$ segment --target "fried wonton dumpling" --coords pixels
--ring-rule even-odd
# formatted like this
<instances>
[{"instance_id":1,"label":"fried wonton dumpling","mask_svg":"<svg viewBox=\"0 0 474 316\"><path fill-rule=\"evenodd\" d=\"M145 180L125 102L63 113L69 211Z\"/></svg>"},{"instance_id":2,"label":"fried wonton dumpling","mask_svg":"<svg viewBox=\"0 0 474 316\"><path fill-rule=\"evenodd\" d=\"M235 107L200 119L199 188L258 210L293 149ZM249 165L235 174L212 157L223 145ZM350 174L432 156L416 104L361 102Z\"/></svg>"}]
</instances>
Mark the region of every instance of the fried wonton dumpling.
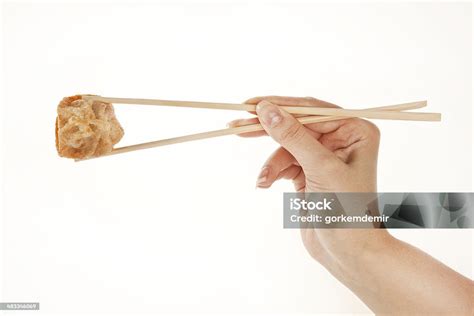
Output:
<instances>
[{"instance_id":1,"label":"fried wonton dumpling","mask_svg":"<svg viewBox=\"0 0 474 316\"><path fill-rule=\"evenodd\" d=\"M99 101L86 100L80 95L65 97L60 103L57 109L56 130L56 147L59 155L63 157L79 159L89 158L106 154L112 151L114 145L120 141L124 134L123 129L116 118L112 104Z\"/></svg>"}]
</instances>

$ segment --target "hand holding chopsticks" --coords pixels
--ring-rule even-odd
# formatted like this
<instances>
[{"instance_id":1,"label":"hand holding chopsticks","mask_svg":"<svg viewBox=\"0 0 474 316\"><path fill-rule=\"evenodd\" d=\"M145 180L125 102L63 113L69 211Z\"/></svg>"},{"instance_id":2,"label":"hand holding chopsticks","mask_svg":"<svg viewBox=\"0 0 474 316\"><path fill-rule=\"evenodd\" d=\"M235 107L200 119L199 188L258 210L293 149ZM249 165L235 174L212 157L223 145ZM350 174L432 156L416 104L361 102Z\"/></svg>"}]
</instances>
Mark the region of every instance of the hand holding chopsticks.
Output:
<instances>
[{"instance_id":1,"label":"hand holding chopsticks","mask_svg":"<svg viewBox=\"0 0 474 316\"><path fill-rule=\"evenodd\" d=\"M305 115L309 116L298 117L297 120L302 124L306 124L345 119L353 117L359 117L375 119L401 120L422 121L441 121L441 113L402 112L408 110L421 108L427 105L427 101L420 101L408 103L363 109L364 110L349 110L337 108L327 108L288 106L281 106L279 107L292 114ZM111 152L102 156L113 155L133 151L167 145L234 134L240 134L264 130L260 124L250 124L241 126L199 133L133 145L117 148ZM96 96L83 96L84 99L99 101L110 103L152 105L159 106L169 106L214 109L236 110L245 111L255 111L257 105L247 104L217 103L186 101L159 100L151 99L112 98Z\"/></svg>"},{"instance_id":2,"label":"hand holding chopsticks","mask_svg":"<svg viewBox=\"0 0 474 316\"><path fill-rule=\"evenodd\" d=\"M377 108L362 110L351 110L336 108L298 107L300 106L279 106L288 113L295 114L331 116L358 117L376 119L403 120L426 121L440 121L441 115L437 113L395 112L387 112L382 109L376 110ZM95 96L82 96L87 100L93 100L118 104L131 104L150 105L163 106L186 107L192 108L213 109L248 111L255 111L256 105L246 104L218 103L187 101L162 100L154 99L114 98Z\"/></svg>"}]
</instances>

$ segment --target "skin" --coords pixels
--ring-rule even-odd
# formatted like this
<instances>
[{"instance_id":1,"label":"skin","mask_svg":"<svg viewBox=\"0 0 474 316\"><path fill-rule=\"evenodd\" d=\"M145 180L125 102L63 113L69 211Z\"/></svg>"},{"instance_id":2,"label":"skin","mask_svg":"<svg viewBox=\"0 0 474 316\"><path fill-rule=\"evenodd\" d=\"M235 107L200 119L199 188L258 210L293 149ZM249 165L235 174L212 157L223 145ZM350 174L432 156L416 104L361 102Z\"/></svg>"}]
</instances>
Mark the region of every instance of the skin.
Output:
<instances>
[{"instance_id":1,"label":"skin","mask_svg":"<svg viewBox=\"0 0 474 316\"><path fill-rule=\"evenodd\" d=\"M384 229L316 229L307 227L300 230L303 243L309 254L335 277L350 289L376 314L417 315L474 315L474 282L456 272L420 250L393 237ZM338 107L333 104L312 98L302 98L271 96L253 98L245 102L249 104L257 104L257 118L236 120L228 124L232 126L238 126L260 122L265 131L242 134L241 137L255 137L268 135L281 145L266 161L258 177L257 188L268 188L278 179L288 179L292 181L297 192L377 192L377 160L380 137L380 132L374 124L362 119L351 119L302 125L291 115L277 106L287 106Z\"/></svg>"}]
</instances>

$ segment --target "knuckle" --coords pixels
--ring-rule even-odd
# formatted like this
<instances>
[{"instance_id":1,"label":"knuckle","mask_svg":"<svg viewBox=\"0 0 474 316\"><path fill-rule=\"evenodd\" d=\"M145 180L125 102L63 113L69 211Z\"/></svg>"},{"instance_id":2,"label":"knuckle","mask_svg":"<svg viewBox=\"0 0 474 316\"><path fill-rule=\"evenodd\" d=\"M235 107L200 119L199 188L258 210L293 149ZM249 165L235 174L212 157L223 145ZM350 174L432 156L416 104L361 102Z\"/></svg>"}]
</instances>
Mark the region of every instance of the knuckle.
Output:
<instances>
[{"instance_id":1,"label":"knuckle","mask_svg":"<svg viewBox=\"0 0 474 316\"><path fill-rule=\"evenodd\" d=\"M302 98L305 102L306 100L305 104L306 102L308 106L317 106L315 107L319 106L320 100L319 100L316 98L309 96Z\"/></svg>"},{"instance_id":2,"label":"knuckle","mask_svg":"<svg viewBox=\"0 0 474 316\"><path fill-rule=\"evenodd\" d=\"M380 139L380 131L378 127L373 123L368 121L366 121L366 126L369 133L372 137L373 138L377 140Z\"/></svg>"},{"instance_id":3,"label":"knuckle","mask_svg":"<svg viewBox=\"0 0 474 316\"><path fill-rule=\"evenodd\" d=\"M373 123L369 121L362 119L357 119L362 129L362 131L366 131L363 133L365 134L369 137L367 138L374 140L378 142L380 138L380 131L378 127Z\"/></svg>"}]
</instances>

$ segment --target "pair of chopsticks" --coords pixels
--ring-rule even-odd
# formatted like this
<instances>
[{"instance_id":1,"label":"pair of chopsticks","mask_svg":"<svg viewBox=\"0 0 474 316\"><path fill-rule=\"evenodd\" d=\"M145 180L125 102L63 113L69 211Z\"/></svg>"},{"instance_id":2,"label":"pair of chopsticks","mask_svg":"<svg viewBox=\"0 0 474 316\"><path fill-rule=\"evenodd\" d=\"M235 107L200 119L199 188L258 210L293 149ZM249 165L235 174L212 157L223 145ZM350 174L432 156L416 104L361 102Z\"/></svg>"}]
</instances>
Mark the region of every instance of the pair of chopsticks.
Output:
<instances>
[{"instance_id":1,"label":"pair of chopsticks","mask_svg":"<svg viewBox=\"0 0 474 316\"><path fill-rule=\"evenodd\" d=\"M303 115L310 115L296 118L300 123L305 124L338 120L354 117L358 117L374 119L399 120L422 121L441 121L441 113L402 112L404 111L422 108L427 105L427 101L413 102L387 106L369 108L361 110L351 110L336 108L318 108L314 107L282 106L279 107L292 114ZM118 104L139 104L143 105L184 107L228 110L249 111L256 111L256 105L246 104L218 103L149 99L115 98L88 95L81 97L86 100L92 100ZM118 154L173 144L216 137L234 134L238 134L259 131L264 129L260 124L246 125L205 132L138 144L117 148L111 152L100 157ZM93 157L87 159L97 158L99 157Z\"/></svg>"}]
</instances>

